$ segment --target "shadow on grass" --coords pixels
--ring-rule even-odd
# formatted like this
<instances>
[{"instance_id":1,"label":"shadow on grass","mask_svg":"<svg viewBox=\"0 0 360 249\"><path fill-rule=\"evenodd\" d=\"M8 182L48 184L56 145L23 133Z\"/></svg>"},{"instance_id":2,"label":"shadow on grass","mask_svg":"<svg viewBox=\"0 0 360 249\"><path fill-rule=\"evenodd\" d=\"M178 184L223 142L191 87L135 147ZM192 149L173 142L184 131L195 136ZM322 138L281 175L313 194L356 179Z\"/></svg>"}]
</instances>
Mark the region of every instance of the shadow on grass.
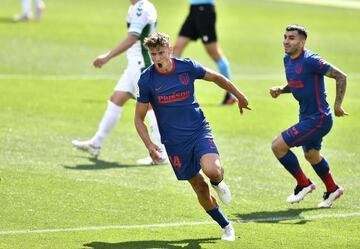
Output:
<instances>
[{"instance_id":1,"label":"shadow on grass","mask_svg":"<svg viewBox=\"0 0 360 249\"><path fill-rule=\"evenodd\" d=\"M159 248L176 249L180 248L191 249L200 249L202 248L200 244L207 243L214 243L219 239L211 238L206 238L202 239L197 239L181 240L167 241L157 240L135 241L131 241L115 243L101 242L93 242L83 245L87 247L83 249L93 248L91 249L138 249Z\"/></svg>"},{"instance_id":2,"label":"shadow on grass","mask_svg":"<svg viewBox=\"0 0 360 249\"><path fill-rule=\"evenodd\" d=\"M94 158L86 158L92 163L86 164L82 164L74 166L62 165L65 169L76 170L102 170L114 168L118 168L145 167L154 167L153 165L149 166L150 165L127 164L120 164L116 162L111 162L98 159ZM85 158L87 157L82 157ZM160 165L155 165L158 166Z\"/></svg>"},{"instance_id":3,"label":"shadow on grass","mask_svg":"<svg viewBox=\"0 0 360 249\"><path fill-rule=\"evenodd\" d=\"M305 224L309 221L300 215L304 212L315 210L317 210L320 208L301 208L297 209L291 209L279 211L260 212L256 212L244 214L235 214L239 221L243 223L253 222L262 223L280 223L281 221L294 220L300 220L294 224Z\"/></svg>"}]
</instances>

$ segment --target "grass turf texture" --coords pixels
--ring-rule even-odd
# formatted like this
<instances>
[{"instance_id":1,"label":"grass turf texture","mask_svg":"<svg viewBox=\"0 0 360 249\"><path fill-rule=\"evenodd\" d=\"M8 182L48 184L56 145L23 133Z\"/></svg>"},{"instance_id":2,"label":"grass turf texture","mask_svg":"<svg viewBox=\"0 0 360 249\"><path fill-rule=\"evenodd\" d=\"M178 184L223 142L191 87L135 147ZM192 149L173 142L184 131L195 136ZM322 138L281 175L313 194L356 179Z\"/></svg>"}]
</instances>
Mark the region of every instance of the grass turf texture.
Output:
<instances>
[{"instance_id":1,"label":"grass turf texture","mask_svg":"<svg viewBox=\"0 0 360 249\"><path fill-rule=\"evenodd\" d=\"M307 248L357 248L360 243L359 234L360 216L316 219L310 217L359 213L359 160L360 136L358 132L360 105L359 100L360 66L359 51L360 10L282 3L271 1L249 1L227 0L217 2L218 18L217 28L220 42L232 66L233 80L248 96L253 110L240 117L236 107L218 107L224 92L209 83L197 82L197 97L212 127L226 173L226 181L232 190L233 201L230 206L221 205L224 212L230 219L256 222L234 223L238 239L232 243L220 241L220 229L213 224L117 229L9 234L0 234L0 248L208 248ZM20 10L18 1L2 0L0 11L0 198L0 231L33 230L157 224L171 224L183 222L211 221L198 203L189 183L177 182L169 165L152 167L134 165L137 158L146 156L146 150L137 135L133 123L134 101L128 103L119 124L105 142L99 160L90 159L87 155L72 149L70 141L75 138L89 138L95 131L117 79L126 65L126 58L123 54L100 70L93 69L91 62L98 55L115 46L126 34L125 21L129 1L48 1L43 19L38 22L12 24L9 17ZM319 188L298 205L288 205L285 200L295 185L294 181L272 155L270 148L272 138L297 120L298 105L290 95L274 100L267 94L270 86L284 84L282 38L284 27L290 23L302 23L309 28L308 47L349 74L348 89L343 106L351 115L345 118L336 118L332 131L325 139L323 149L336 179L346 190L344 197L337 201L332 209L323 210L315 208L322 198L323 184L302 157L302 149L295 149L304 170ZM187 1L159 1L152 1L157 5L159 16L158 30L169 33L173 41L188 10ZM215 69L214 63L209 59L200 42L189 45L183 54L197 60L204 65ZM335 81L327 79L328 100L332 107L335 96ZM294 220L272 221L268 219L281 217L300 217Z\"/></svg>"}]
</instances>

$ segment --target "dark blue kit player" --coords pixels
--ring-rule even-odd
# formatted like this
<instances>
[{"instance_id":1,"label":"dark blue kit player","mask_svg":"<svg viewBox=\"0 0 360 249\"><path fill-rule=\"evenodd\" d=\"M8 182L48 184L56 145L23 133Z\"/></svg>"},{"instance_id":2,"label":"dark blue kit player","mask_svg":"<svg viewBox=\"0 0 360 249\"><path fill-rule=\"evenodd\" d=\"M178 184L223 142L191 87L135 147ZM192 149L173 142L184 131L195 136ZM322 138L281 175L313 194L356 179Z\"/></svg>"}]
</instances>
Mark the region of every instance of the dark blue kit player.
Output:
<instances>
[{"instance_id":1,"label":"dark blue kit player","mask_svg":"<svg viewBox=\"0 0 360 249\"><path fill-rule=\"evenodd\" d=\"M270 94L274 99L283 93L292 93L294 97L299 103L300 111L299 118L299 122L286 130L273 140L272 145L272 149L274 154L279 161L293 176L297 182L294 192L286 199L290 203L300 202L307 194L312 192L316 187L315 183L309 180L301 169L297 158L290 149L291 147L302 146L306 160L310 163L317 174L326 186L326 191L324 194L323 199L318 206L324 208L331 207L334 201L344 193L344 189L336 183L330 171L329 165L326 159L320 152L322 143L322 139L331 129L333 122L332 113L326 98L324 75L336 79L336 97L334 107L335 116L340 117L348 115L342 107L342 103L345 93L347 76L340 70L327 62L314 53L309 50L305 49L305 45L307 37L307 30L303 26L294 24L287 26L284 36L283 42L286 55L285 54L284 60L287 82L285 86L270 88Z\"/></svg>"},{"instance_id":2,"label":"dark blue kit player","mask_svg":"<svg viewBox=\"0 0 360 249\"><path fill-rule=\"evenodd\" d=\"M138 83L139 89L135 114L135 125L139 135L148 149L151 157L154 161L159 160L160 148L151 141L144 120L149 104L153 107L157 119L162 141L165 146L170 162L178 180L187 180L197 195L199 202L206 211L222 228L222 240L235 240L235 232L231 224L221 211L215 199L211 194L203 174L210 179L212 185L223 203L229 204L231 199L230 190L224 182L224 171L220 163L218 151L213 139L210 127L194 95L194 80L201 79L213 82L234 95L237 99L240 112L243 113L243 109L250 109L247 98L233 83L223 76L209 69L203 67L192 59L177 59L171 57L172 48L167 34L156 32L145 39L144 45L148 50L153 62L142 74Z\"/></svg>"}]
</instances>

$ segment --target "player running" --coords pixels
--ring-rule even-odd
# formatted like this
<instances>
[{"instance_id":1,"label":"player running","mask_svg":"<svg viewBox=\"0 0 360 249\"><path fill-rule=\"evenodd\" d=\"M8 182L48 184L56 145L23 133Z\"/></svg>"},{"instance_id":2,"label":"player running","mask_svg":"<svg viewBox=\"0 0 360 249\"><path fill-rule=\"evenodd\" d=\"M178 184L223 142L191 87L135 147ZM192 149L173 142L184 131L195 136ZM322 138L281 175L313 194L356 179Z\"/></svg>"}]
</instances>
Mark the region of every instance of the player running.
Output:
<instances>
[{"instance_id":1,"label":"player running","mask_svg":"<svg viewBox=\"0 0 360 249\"><path fill-rule=\"evenodd\" d=\"M300 202L307 194L312 192L316 187L315 183L309 180L301 169L297 158L290 149L292 147L302 146L306 160L310 163L317 174L326 186L326 192L324 193L323 200L318 206L324 208L331 207L334 201L344 193L344 189L336 183L330 171L329 165L327 161L320 152L323 138L331 129L333 122L331 110L326 100L324 75L336 79L336 97L334 107L335 116L340 117L348 115L341 106L345 95L347 76L340 70L327 62L314 53L309 50L305 49L305 45L307 37L307 30L302 25L288 25L286 29L283 42L286 54L284 60L287 81L287 85L279 87L274 87L270 89L271 96L275 98L284 93L292 93L295 98L299 103L300 107L299 123L296 124L284 131L272 141L272 149L274 154L279 161L293 176L296 180L297 184L293 194L286 199L290 203Z\"/></svg>"},{"instance_id":2,"label":"player running","mask_svg":"<svg viewBox=\"0 0 360 249\"><path fill-rule=\"evenodd\" d=\"M236 96L241 114L244 108L249 109L247 98L234 84L223 76L209 69L203 67L192 59L181 59L171 58L172 49L169 44L169 36L163 33L154 33L145 40L144 45L148 48L153 64L143 72L138 83L139 88L135 116L135 124L139 135L148 149L151 156L155 161L159 159L159 147L150 140L144 120L149 103L153 106L156 115L163 144L165 145L171 164L178 180L188 180L197 195L199 202L206 211L222 228L222 240L235 240L235 233L231 224L222 213L215 199L210 193L208 185L203 175L199 173L200 169L207 176L222 201L226 204L230 203L231 195L227 185L223 182L224 171L220 164L218 151L213 139L210 127L194 95L194 81L198 78L213 82Z\"/></svg>"}]
</instances>

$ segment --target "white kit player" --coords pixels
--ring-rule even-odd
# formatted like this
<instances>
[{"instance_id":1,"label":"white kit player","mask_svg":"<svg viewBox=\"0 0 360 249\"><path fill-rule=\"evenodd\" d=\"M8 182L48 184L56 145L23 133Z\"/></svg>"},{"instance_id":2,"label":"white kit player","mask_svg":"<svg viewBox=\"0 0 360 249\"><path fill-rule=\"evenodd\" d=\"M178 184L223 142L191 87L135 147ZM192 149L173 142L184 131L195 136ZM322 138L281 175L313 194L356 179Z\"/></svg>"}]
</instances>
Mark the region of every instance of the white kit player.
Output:
<instances>
[{"instance_id":1,"label":"white kit player","mask_svg":"<svg viewBox=\"0 0 360 249\"><path fill-rule=\"evenodd\" d=\"M40 19L45 8L45 4L44 4L43 0L34 0L35 8L35 14L33 17L32 8L32 4L33 0L21 0L22 6L22 13L13 17L13 21L17 22L20 21L28 21L34 18L34 19L38 21Z\"/></svg>"},{"instance_id":2,"label":"white kit player","mask_svg":"<svg viewBox=\"0 0 360 249\"><path fill-rule=\"evenodd\" d=\"M96 133L90 140L83 141L75 140L72 141L73 146L87 152L92 156L97 157L100 152L101 145L106 137L115 126L118 120L120 119L124 104L131 98L135 98L137 89L137 83L141 73L144 69L151 65L151 59L146 49L142 45L145 38L156 29L157 13L153 4L147 0L131 0L131 5L129 8L127 19L128 27L128 35L119 45L112 50L104 54L97 57L93 63L95 67L100 68L114 57L126 51L128 63L127 67L121 76L108 102L107 108ZM161 164L167 162L167 157L164 146L162 145L159 131L155 115L152 109L148 109L147 115L151 127L152 135L156 144L161 147L160 160L155 162L149 157L137 161L138 164Z\"/></svg>"}]
</instances>

